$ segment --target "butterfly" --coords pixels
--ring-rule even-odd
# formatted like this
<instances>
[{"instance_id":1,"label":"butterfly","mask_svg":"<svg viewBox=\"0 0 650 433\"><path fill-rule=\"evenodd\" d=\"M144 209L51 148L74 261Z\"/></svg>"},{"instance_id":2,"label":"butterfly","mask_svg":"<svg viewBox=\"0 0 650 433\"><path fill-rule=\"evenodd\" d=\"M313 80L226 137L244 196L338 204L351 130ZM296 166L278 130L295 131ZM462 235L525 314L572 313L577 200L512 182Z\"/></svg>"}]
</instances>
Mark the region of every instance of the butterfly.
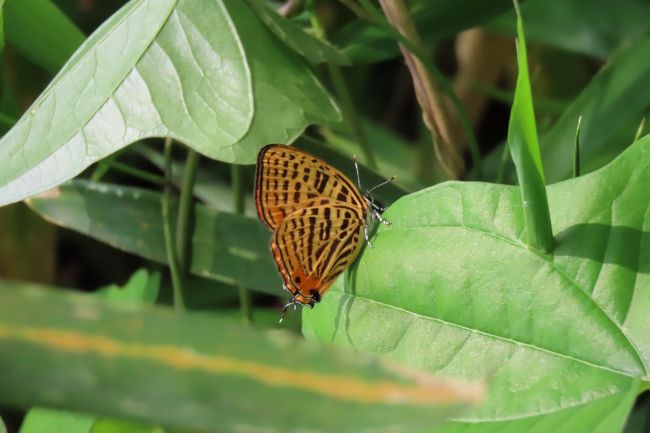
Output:
<instances>
[{"instance_id":1,"label":"butterfly","mask_svg":"<svg viewBox=\"0 0 650 433\"><path fill-rule=\"evenodd\" d=\"M260 220L273 231L271 249L285 289L291 294L290 300L283 309L283 314L291 305L314 306L339 275L355 260L363 243L362 232L368 245L373 247L368 238L368 226L371 219L375 218L385 224L391 224L380 216L384 209L369 194L376 188L392 181L393 177L361 194L358 166L355 161L359 189L340 171L324 161L302 150L286 145L273 144L262 147L258 156L255 189L256 208Z\"/></svg>"}]
</instances>

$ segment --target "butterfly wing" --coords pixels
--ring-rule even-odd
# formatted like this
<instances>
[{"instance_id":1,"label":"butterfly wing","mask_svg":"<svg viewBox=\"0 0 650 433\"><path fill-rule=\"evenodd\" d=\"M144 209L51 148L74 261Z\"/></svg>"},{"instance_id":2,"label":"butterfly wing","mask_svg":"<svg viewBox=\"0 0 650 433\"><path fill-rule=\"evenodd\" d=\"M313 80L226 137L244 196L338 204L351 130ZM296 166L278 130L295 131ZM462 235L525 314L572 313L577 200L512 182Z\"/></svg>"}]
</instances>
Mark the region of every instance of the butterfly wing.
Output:
<instances>
[{"instance_id":1,"label":"butterfly wing","mask_svg":"<svg viewBox=\"0 0 650 433\"><path fill-rule=\"evenodd\" d=\"M352 263L358 254L362 243L362 234L364 222L364 215L361 209L328 199L319 199L306 204L312 204L296 211L283 219L273 237L272 244L273 255L285 285L294 296L296 301L305 304L312 304L319 301L321 296L341 273Z\"/></svg>"},{"instance_id":2,"label":"butterfly wing","mask_svg":"<svg viewBox=\"0 0 650 433\"><path fill-rule=\"evenodd\" d=\"M258 158L255 193L258 216L270 229L277 230L282 222L287 216L304 207L315 199L330 199L366 210L367 206L366 202L357 189L347 177L338 170L322 160L294 147L283 145L267 145L260 152Z\"/></svg>"}]
</instances>

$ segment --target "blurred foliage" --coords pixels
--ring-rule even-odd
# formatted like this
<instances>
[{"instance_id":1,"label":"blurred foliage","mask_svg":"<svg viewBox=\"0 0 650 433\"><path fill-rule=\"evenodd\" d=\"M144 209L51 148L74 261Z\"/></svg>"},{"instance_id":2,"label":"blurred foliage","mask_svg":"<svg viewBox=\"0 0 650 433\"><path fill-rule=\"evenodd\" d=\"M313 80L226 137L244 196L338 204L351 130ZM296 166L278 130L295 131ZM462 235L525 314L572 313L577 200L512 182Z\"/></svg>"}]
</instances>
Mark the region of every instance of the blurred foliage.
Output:
<instances>
[{"instance_id":1,"label":"blurred foliage","mask_svg":"<svg viewBox=\"0 0 650 433\"><path fill-rule=\"evenodd\" d=\"M512 0L411 0L401 24L413 26L414 44L386 25L380 2L367 0L179 0L0 0L0 134L0 204L0 229L0 383L0 432L81 431L104 433L123 431L250 431L262 429L329 431L425 431L452 414L454 421L434 431L613 432L647 432L650 365L646 332L650 325L650 229L647 222L650 140L643 138L650 99L650 4L645 0L525 0L520 6L526 38L520 32L517 64L517 22ZM373 242L313 311L290 311L281 326L276 322L287 298L268 247L271 234L256 218L253 189L256 152L270 142L292 143L329 162L356 182L355 158L364 190L396 174L396 181L373 192L394 225L371 228ZM386 378L402 383L428 383L431 374L489 383L485 402L468 410L466 388L450 384L457 396L452 405L367 404L347 406L345 398L310 394L304 374L318 371L351 380ZM180 372L123 351L112 361L98 348L103 337L122 350L134 341L149 349L162 342L187 356L237 356L258 367L285 367L294 376L273 385L248 383L240 375ZM447 183L418 103L418 83L413 83L398 43L426 62L425 74L445 91L444 102L467 169L459 183ZM175 228L182 196L188 196L189 270L181 281L188 312L174 314L164 307L175 304L164 228ZM307 338L351 347L357 354L332 355L322 344L307 345L295 338L301 331ZM76 333L97 353L69 353L62 331ZM250 294L252 324L241 323L240 289ZM580 116L580 178L572 179L576 130ZM469 119L480 156L470 155L467 133L459 119ZM393 377L383 357L417 369ZM242 399L233 408L217 393L220 388ZM195 169L186 163L188 147L202 154ZM160 211L165 196L174 209L168 219ZM176 139L166 159L161 137ZM29 336L49 332L57 338L35 342ZM239 185L232 184L231 163L237 165ZM194 169L197 180L187 185L186 174ZM451 104L450 90L464 112Z\"/></svg>"}]
</instances>

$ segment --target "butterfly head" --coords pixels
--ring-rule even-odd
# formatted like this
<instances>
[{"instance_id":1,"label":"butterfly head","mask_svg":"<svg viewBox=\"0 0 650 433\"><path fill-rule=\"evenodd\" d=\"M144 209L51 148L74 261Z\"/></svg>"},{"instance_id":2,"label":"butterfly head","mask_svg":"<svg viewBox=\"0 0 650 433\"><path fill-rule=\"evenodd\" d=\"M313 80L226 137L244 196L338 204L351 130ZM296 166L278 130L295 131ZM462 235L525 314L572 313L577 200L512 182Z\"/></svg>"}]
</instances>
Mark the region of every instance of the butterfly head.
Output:
<instances>
[{"instance_id":1,"label":"butterfly head","mask_svg":"<svg viewBox=\"0 0 650 433\"><path fill-rule=\"evenodd\" d=\"M283 307L281 317L278 323L282 323L287 310L293 305L295 311L297 305L303 306L307 305L312 309L316 303L320 302L321 296L317 289L312 289L311 294L307 296L300 292L295 292L290 299L290 301Z\"/></svg>"},{"instance_id":2,"label":"butterfly head","mask_svg":"<svg viewBox=\"0 0 650 433\"><path fill-rule=\"evenodd\" d=\"M292 295L289 301L283 308L280 323L281 323L287 310L293 305L295 310L297 305L304 306L308 306L312 309L321 299L321 294L329 285L325 286L315 278L307 275L301 270L297 270L291 275L291 279L285 287Z\"/></svg>"}]
</instances>

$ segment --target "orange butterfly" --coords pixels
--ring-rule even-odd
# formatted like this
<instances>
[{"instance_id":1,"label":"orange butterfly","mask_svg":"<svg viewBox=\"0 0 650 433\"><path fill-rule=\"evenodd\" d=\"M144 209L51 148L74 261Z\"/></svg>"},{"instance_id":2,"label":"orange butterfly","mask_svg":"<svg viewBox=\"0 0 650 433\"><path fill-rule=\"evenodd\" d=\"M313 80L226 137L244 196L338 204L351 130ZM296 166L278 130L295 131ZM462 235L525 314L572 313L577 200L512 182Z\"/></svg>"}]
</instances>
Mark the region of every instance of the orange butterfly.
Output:
<instances>
[{"instance_id":1,"label":"orange butterfly","mask_svg":"<svg viewBox=\"0 0 650 433\"><path fill-rule=\"evenodd\" d=\"M373 201L370 192L380 186L392 181L393 177L362 194L344 174L324 161L302 150L287 145L267 145L259 151L255 192L258 217L273 231L271 246L274 258L283 280L283 287L293 295L282 311L295 304L314 306L339 275L354 261L362 246L361 231L370 247L367 228L370 218L376 218L385 224L391 224L381 217L382 207Z\"/></svg>"}]
</instances>

